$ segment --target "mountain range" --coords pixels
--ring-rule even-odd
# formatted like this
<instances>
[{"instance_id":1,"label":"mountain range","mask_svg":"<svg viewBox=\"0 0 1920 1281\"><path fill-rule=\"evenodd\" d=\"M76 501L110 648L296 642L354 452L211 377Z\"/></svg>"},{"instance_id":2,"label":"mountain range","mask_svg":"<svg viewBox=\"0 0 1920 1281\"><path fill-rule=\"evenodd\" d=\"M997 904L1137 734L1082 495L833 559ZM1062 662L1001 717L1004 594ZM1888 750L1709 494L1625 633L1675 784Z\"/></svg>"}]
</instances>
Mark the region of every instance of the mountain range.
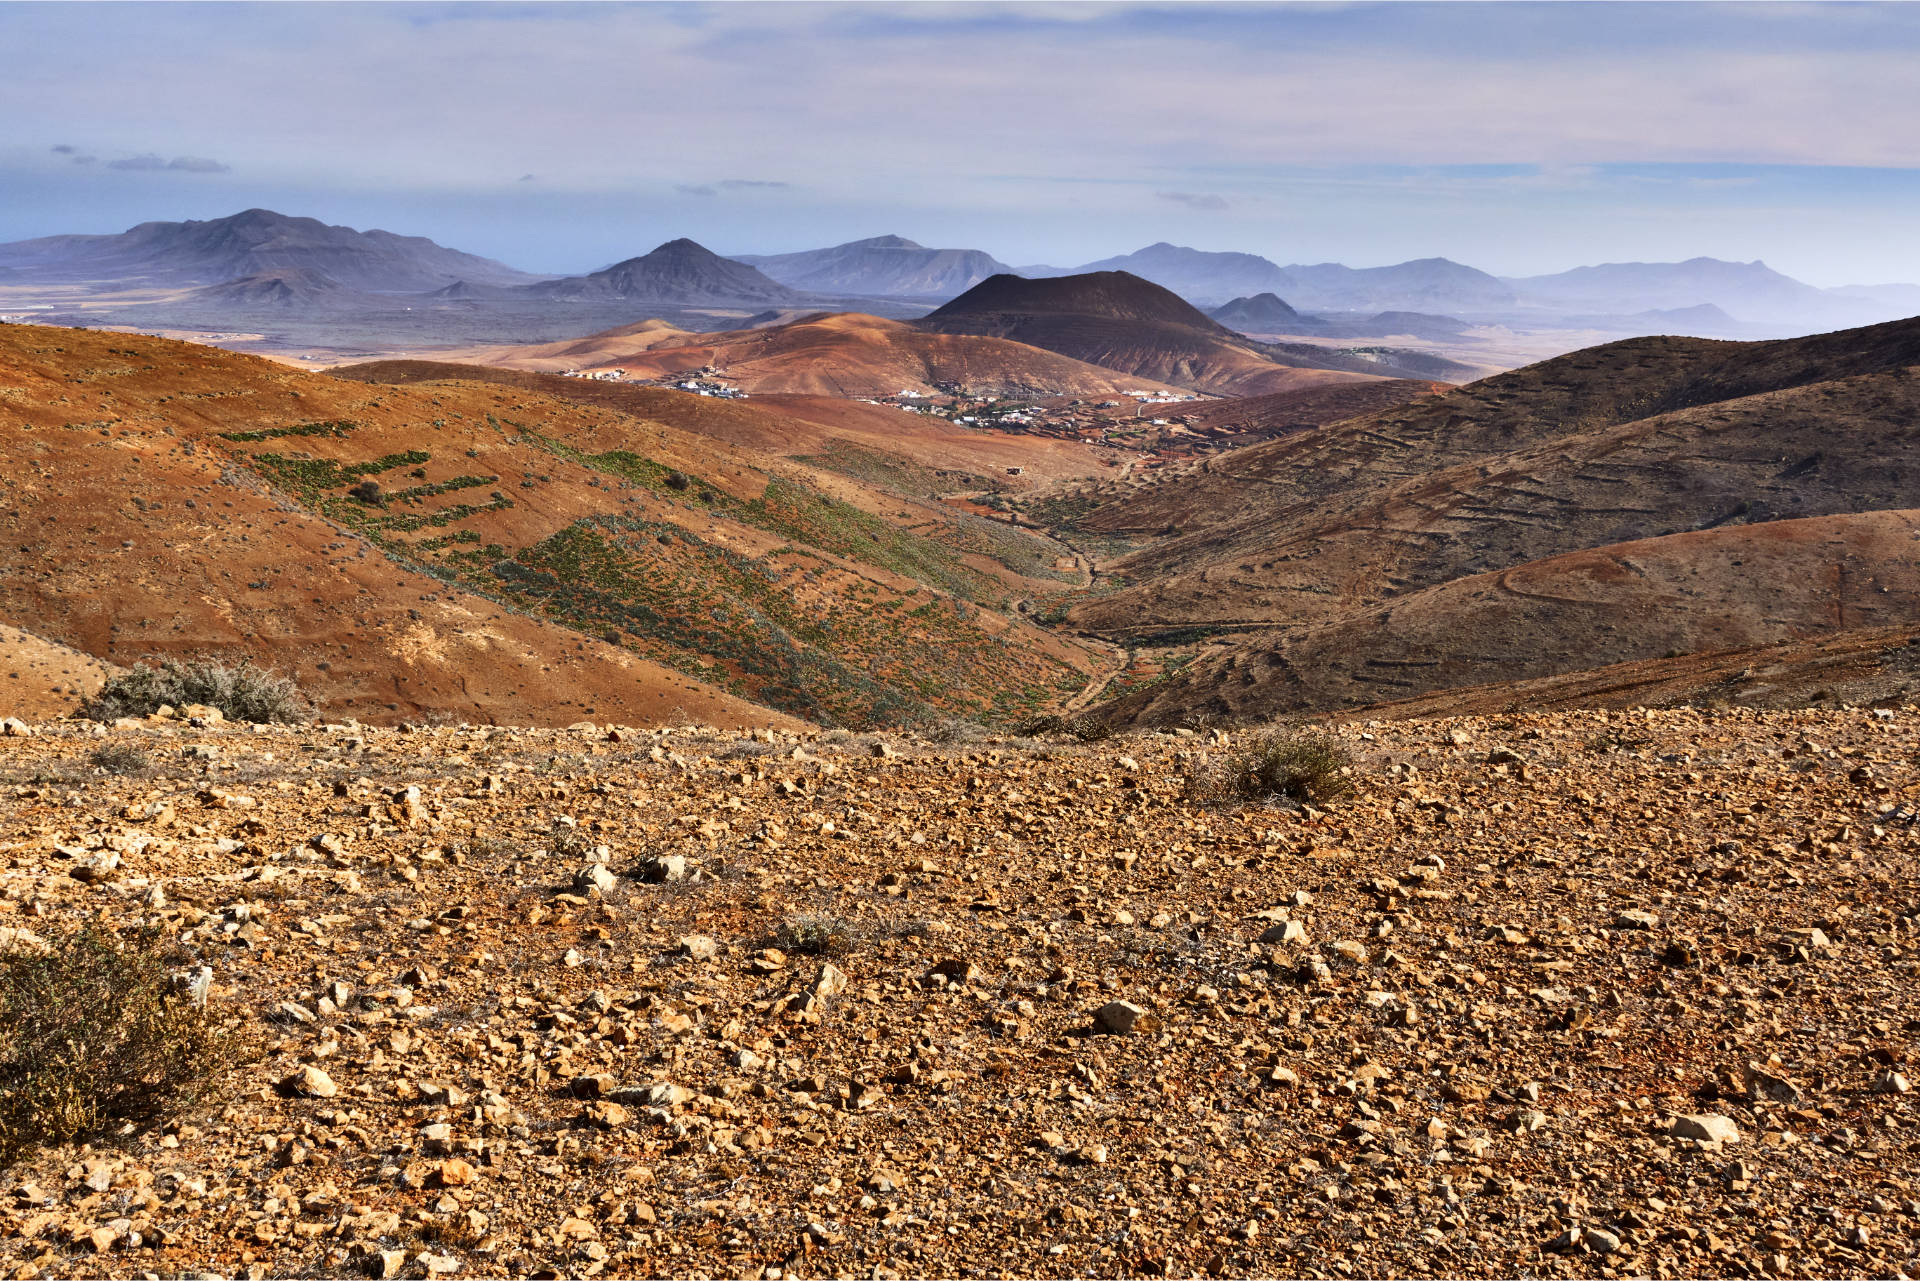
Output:
<instances>
[{"instance_id":1,"label":"mountain range","mask_svg":"<svg viewBox=\"0 0 1920 1281\"><path fill-rule=\"evenodd\" d=\"M0 619L100 659L249 647L299 675L340 715L667 718L678 705L737 724L765 710L859 725L958 713L993 720L1095 700L1094 724L1246 723L1441 695L1627 665L1690 664L1658 678L1673 697L1718 698L1701 673L1751 699L1815 697L1814 681L1753 687L1713 654L1872 633L1903 652L1919 622L1920 319L1767 343L1647 337L1601 345L1458 387L1284 362L1288 348L1246 340L1151 281L1111 272L1038 280L995 275L918 324L839 314L702 336L654 321L631 328L636 358L726 360L791 390L739 401L520 370L389 361L329 378L236 354L132 334L0 325L0 383L16 501L1 509ZM987 361L1078 379L1089 396L1142 379L1245 397L1185 405L1133 433L989 429L855 400L807 371L872 368L882 380ZM1911 697L1920 669L1909 653L1862 677L1868 697ZM82 385L88 413L115 438L67 430ZM1528 696L1460 693L1476 707Z\"/></svg>"},{"instance_id":2,"label":"mountain range","mask_svg":"<svg viewBox=\"0 0 1920 1281\"><path fill-rule=\"evenodd\" d=\"M621 370L627 378L648 379L695 376L711 368L751 395L790 394L867 398L896 396L902 389L928 395L943 387L958 387L971 395L1000 397L1107 396L1130 390L1171 391L1166 385L1004 338L929 332L911 323L852 312L812 313L784 323L721 332L688 332L656 319L565 342L493 348L460 353L461 359L487 365L541 372Z\"/></svg>"},{"instance_id":3,"label":"mountain range","mask_svg":"<svg viewBox=\"0 0 1920 1281\"><path fill-rule=\"evenodd\" d=\"M428 292L458 283L504 287L530 283L540 278L491 260L449 249L426 238L376 230L362 231L255 208L224 218L206 221L146 222L116 235L62 235L0 245L0 269L10 270L9 283L50 283L113 280L129 284L177 285L212 284L287 271L318 272L334 285L375 293Z\"/></svg>"},{"instance_id":4,"label":"mountain range","mask_svg":"<svg viewBox=\"0 0 1920 1281\"><path fill-rule=\"evenodd\" d=\"M959 388L969 395L1030 397L1105 396L1128 391L1196 390L1213 394L1256 394L1322 383L1400 376L1456 381L1473 371L1427 353L1380 347L1361 355L1308 344L1264 344L1223 328L1169 291L1122 272L1034 280L996 275L922 320L902 321L852 312L766 313L739 330L693 333L657 318L559 342L466 348L450 354L477 364L543 372L618 370L625 379L681 378L710 371L750 394L797 394L872 397Z\"/></svg>"},{"instance_id":5,"label":"mountain range","mask_svg":"<svg viewBox=\"0 0 1920 1281\"><path fill-rule=\"evenodd\" d=\"M1404 311L1387 311L1366 315L1360 313L1310 314L1299 312L1271 292L1237 299L1207 313L1216 321L1243 334L1307 335L1346 339L1374 338L1401 335L1444 341L1453 340L1473 328L1468 322L1450 316Z\"/></svg>"},{"instance_id":6,"label":"mountain range","mask_svg":"<svg viewBox=\"0 0 1920 1281\"><path fill-rule=\"evenodd\" d=\"M1243 332L1318 334L1343 340L1405 333L1444 343L1472 323L1636 333L1668 331L1734 337L1800 333L1906 316L1920 310L1920 285L1878 285L1817 289L1755 262L1610 263L1548 275L1503 278L1439 257L1364 269L1333 263L1281 265L1255 254L1201 250L1162 242L1075 268L1031 266L1012 271L984 250L928 248L893 234L797 253L724 257L683 237L595 272L547 279L423 239L252 209L218 220L144 223L114 235L61 235L0 245L0 279L9 289L87 284L102 292L240 286L158 304L163 310L127 319L161 323L168 307L204 318L217 310L287 316L462 305L465 310L437 312L441 324L501 328L506 308L524 311L521 331L544 326L538 309L557 303L599 308L589 320L603 325L633 319L633 310L862 310L909 319L929 302L951 300L998 274L1043 279L1122 272L1156 284L1201 307L1263 308L1259 317L1237 311L1224 323ZM1310 320L1286 325L1284 308ZM418 315L407 322L410 336L426 322Z\"/></svg>"},{"instance_id":7,"label":"mountain range","mask_svg":"<svg viewBox=\"0 0 1920 1281\"><path fill-rule=\"evenodd\" d=\"M647 254L631 258L591 274L548 281L522 287L524 293L534 297L571 300L597 298L656 305L695 307L719 305L740 306L791 306L805 302L808 296L768 278L752 266L719 256L688 238L666 242Z\"/></svg>"},{"instance_id":8,"label":"mountain range","mask_svg":"<svg viewBox=\"0 0 1920 1281\"><path fill-rule=\"evenodd\" d=\"M944 299L956 296L990 276L1012 270L982 250L930 249L899 236L885 235L819 250L773 255L735 255L733 260L754 266L770 278L796 289L828 295L917 297Z\"/></svg>"},{"instance_id":9,"label":"mountain range","mask_svg":"<svg viewBox=\"0 0 1920 1281\"><path fill-rule=\"evenodd\" d=\"M1611 263L1577 268L1557 274L1507 279L1505 283L1530 306L1553 308L1563 312L1610 313L1656 311L1675 312L1707 303L1742 321L1760 323L1845 321L1858 317L1863 305L1874 300L1815 288L1773 270L1760 261L1741 263L1699 257L1678 263Z\"/></svg>"},{"instance_id":10,"label":"mountain range","mask_svg":"<svg viewBox=\"0 0 1920 1281\"><path fill-rule=\"evenodd\" d=\"M1534 277L1500 277L1438 256L1368 269L1333 263L1280 265L1256 254L1202 250L1160 242L1131 253L1066 267L1037 264L1008 269L982 251L924 250L895 236L771 258L743 256L740 260L780 266L770 273L788 284L853 293L952 296L996 271L1037 279L1122 271L1163 286L1197 305L1216 308L1267 295L1297 313L1326 312L1329 334L1386 312L1553 324L1638 333L1673 325L1685 332L1735 335L1756 327L1806 331L1826 325L1854 325L1920 313L1920 285L1851 286L1819 290L1757 263L1697 258L1677 263L1604 264ZM968 270L935 280L900 273L840 271L836 264L861 261L867 245L884 262L888 245L956 261L967 254Z\"/></svg>"}]
</instances>

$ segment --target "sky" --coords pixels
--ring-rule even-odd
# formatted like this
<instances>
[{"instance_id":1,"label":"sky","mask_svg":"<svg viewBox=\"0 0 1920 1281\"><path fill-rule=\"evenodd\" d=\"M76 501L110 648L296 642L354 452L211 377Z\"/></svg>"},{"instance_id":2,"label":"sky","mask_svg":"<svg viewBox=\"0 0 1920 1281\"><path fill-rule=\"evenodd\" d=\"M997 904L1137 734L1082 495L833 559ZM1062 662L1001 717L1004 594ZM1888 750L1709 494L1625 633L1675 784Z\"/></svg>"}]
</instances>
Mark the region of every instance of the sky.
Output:
<instances>
[{"instance_id":1,"label":"sky","mask_svg":"<svg viewBox=\"0 0 1920 1281\"><path fill-rule=\"evenodd\" d=\"M1920 281L1920 4L674 4L62 4L0 3L0 241L229 214L252 206L417 235L543 273L591 270L685 235L723 253L782 252L895 233L930 245L985 249L1009 264L1078 265L1157 241L1359 267L1440 255L1504 275L1544 274L1598 261L1759 260L1815 285Z\"/></svg>"}]
</instances>

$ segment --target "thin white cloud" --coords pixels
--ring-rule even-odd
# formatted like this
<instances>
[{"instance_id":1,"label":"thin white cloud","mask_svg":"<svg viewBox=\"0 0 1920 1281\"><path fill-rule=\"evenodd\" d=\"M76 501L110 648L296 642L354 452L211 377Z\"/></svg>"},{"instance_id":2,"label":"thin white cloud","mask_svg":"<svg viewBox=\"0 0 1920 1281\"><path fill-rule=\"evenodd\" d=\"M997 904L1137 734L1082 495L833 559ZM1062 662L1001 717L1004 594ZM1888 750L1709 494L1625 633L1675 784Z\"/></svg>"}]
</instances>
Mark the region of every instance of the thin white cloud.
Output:
<instances>
[{"instance_id":1,"label":"thin white cloud","mask_svg":"<svg viewBox=\"0 0 1920 1281\"><path fill-rule=\"evenodd\" d=\"M230 167L222 162L200 157L182 156L167 160L156 154L147 153L108 162L107 168L122 171L168 171L201 174L221 174L231 172Z\"/></svg>"},{"instance_id":2,"label":"thin white cloud","mask_svg":"<svg viewBox=\"0 0 1920 1281\"><path fill-rule=\"evenodd\" d=\"M335 6L319 24L305 6L123 6L109 25L84 6L0 6L0 46L17 52L0 84L0 118L127 156L154 138L244 172L249 200L291 208L438 210L451 220L509 192L494 252L550 245L591 206L604 241L679 235L696 199L702 238L740 249L803 248L879 218L1026 261L1077 254L1080 262L1161 238L1261 252L1288 262L1376 243L1371 261L1596 235L1619 237L1617 247L1555 250L1553 266L1593 257L1648 256L1658 236L1775 260L1767 234L1810 252L1905 253L1894 177L1869 217L1859 179L1764 209L1731 206L1733 186L1702 186L1692 207L1633 206L1617 167L1920 171L1920 6L1648 5L1536 5L740 4L615 6ZM98 187L103 174L78 175L36 146L34 181ZM119 168L172 170L174 161L132 155ZM91 192L58 205L109 216ZM15 188L0 221L25 226ZM130 196L111 216L154 217ZM632 66L644 57L647 93L633 93Z\"/></svg>"},{"instance_id":3,"label":"thin white cloud","mask_svg":"<svg viewBox=\"0 0 1920 1281\"><path fill-rule=\"evenodd\" d=\"M1178 191L1159 191L1154 194L1160 199L1184 206L1190 209L1208 212L1223 212L1230 208L1229 202L1221 195L1210 193L1197 193Z\"/></svg>"}]
</instances>

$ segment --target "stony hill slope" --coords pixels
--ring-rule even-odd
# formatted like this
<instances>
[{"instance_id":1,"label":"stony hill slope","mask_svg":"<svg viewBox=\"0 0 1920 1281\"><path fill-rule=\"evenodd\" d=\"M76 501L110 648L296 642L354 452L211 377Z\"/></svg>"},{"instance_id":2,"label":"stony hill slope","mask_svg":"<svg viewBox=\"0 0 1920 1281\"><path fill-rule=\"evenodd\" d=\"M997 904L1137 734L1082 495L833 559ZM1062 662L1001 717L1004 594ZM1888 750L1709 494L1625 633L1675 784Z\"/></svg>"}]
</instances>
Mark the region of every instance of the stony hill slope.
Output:
<instances>
[{"instance_id":1,"label":"stony hill slope","mask_svg":"<svg viewBox=\"0 0 1920 1281\"><path fill-rule=\"evenodd\" d=\"M1360 418L1294 433L1159 478L1080 515L1078 529L1151 541L1101 569L1108 590L1075 606L1074 620L1113 637L1187 638L1225 631L1219 650L1153 695L1153 716L1172 717L1183 700L1253 715L1286 707L1335 706L1389 694L1561 672L1677 652L1758 644L1801 632L1720 631L1709 597L1724 588L1761 610L1772 587L1712 548L1772 545L1768 529L1815 530L1804 518L1894 512L1910 507L1920 467L1920 379L1913 368L1920 322L1777 343L1638 340L1580 353ZM1658 611L1634 607L1651 583L1615 583L1582 623L1580 610L1512 622L1539 635L1492 643L1513 594L1464 585L1604 571L1618 545L1647 540L1705 558L1698 573L1673 569L1666 577L1718 579L1673 592ZM1853 605L1816 629L1899 624L1910 604L1896 585L1913 565L1912 549L1873 518L1850 528L1881 531L1823 569L1815 539L1782 574L1842 573L1849 583L1872 578L1891 616ZM1317 664L1327 672L1282 693L1292 670ZM1393 626L1402 622L1416 639L1394 650Z\"/></svg>"},{"instance_id":2,"label":"stony hill slope","mask_svg":"<svg viewBox=\"0 0 1920 1281\"><path fill-rule=\"evenodd\" d=\"M882 488L913 497L928 497L956 490L1028 487L1006 475L1010 467L1044 481L1082 481L1102 471L1099 461L1077 445L1052 438L972 430L932 415L905 414L893 407L837 397L757 394L747 400L696 397L679 390L614 381L574 378L508 368L423 361L381 361L332 369L331 376L378 383L485 382L537 392L545 396L605 407L759 453L799 459L870 478Z\"/></svg>"},{"instance_id":3,"label":"stony hill slope","mask_svg":"<svg viewBox=\"0 0 1920 1281\"><path fill-rule=\"evenodd\" d=\"M1115 568L1137 585L1084 608L1088 620L1309 622L1343 609L1475 573L1583 548L1707 526L1905 506L1920 468L1920 435L1912 426L1920 383L1906 364L1920 357L1920 322L1776 343L1746 344L1647 338L1585 351L1377 414L1240 451L1112 501L1083 518L1084 527L1101 533L1183 531Z\"/></svg>"},{"instance_id":4,"label":"stony hill slope","mask_svg":"<svg viewBox=\"0 0 1920 1281\"><path fill-rule=\"evenodd\" d=\"M1360 795L1310 810L1191 798L1186 782L1232 751L1189 736L960 748L685 730L615 744L579 731L243 732L156 725L111 732L158 763L135 778L94 774L95 740L63 726L0 741L0 770L15 779L0 892L11 927L161 932L181 967L208 966L211 1010L257 1034L261 1058L231 1068L228 1096L114 1143L46 1150L10 1173L0 1208L0 1259L10 1274L560 1275L825 1274L1274 1277L1319 1270L1366 1276L1886 1276L1912 1271L1915 1100L1909 1039L1920 1020L1920 836L1908 821L1920 711L1523 714L1339 728ZM419 787L418 813L388 822L400 786Z\"/></svg>"},{"instance_id":5,"label":"stony hill slope","mask_svg":"<svg viewBox=\"0 0 1920 1281\"><path fill-rule=\"evenodd\" d=\"M1450 384L1401 379L1336 383L1258 396L1204 401L1181 408L1181 420L1191 427L1234 431L1236 440L1255 441L1381 412L1451 390Z\"/></svg>"},{"instance_id":6,"label":"stony hill slope","mask_svg":"<svg viewBox=\"0 0 1920 1281\"><path fill-rule=\"evenodd\" d=\"M1240 723L1498 682L1527 680L1627 662L1755 646L1854 630L1920 625L1920 512L1900 511L1769 522L1607 545L1457 579L1295 631L1239 634L1217 654L1205 654L1166 682L1108 705L1102 714L1131 722L1176 723L1197 713Z\"/></svg>"},{"instance_id":7,"label":"stony hill slope","mask_svg":"<svg viewBox=\"0 0 1920 1281\"><path fill-rule=\"evenodd\" d=\"M1093 653L998 612L1012 597L1062 590L1074 577L1053 568L1061 549L1020 532L627 413L510 388L465 383L399 388L314 376L260 360L156 339L12 326L0 328L0 390L10 411L8 499L0 518L11 548L0 577L0 620L33 620L39 634L121 664L153 652L246 651L297 676L337 715L646 723L690 715L749 725L786 712L852 723L939 714L1004 715L1078 692Z\"/></svg>"}]
</instances>

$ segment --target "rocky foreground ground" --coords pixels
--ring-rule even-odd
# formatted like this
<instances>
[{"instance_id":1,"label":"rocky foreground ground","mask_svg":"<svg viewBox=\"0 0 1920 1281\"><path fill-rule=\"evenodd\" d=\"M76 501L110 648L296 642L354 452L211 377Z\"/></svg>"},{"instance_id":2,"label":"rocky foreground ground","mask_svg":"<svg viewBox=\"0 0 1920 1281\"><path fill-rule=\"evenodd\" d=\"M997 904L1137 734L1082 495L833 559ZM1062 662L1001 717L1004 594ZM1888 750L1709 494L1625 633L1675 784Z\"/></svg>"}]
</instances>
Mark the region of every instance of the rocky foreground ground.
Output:
<instances>
[{"instance_id":1,"label":"rocky foreground ground","mask_svg":"<svg viewBox=\"0 0 1920 1281\"><path fill-rule=\"evenodd\" d=\"M1907 1056L1920 1022L1920 840L1907 790L1920 774L1920 711L1632 712L1347 725L1360 794L1322 810L1186 800L1185 777L1223 749L1208 737L1145 735L1085 744L623 731L44 725L0 740L0 928L43 932L69 921L160 922L213 977L211 1005L258 1027L266 1056L236 1072L226 1103L117 1146L55 1151L0 1175L0 1267L15 1276L598 1275L1861 1275L1912 1271L1920 1243L1920 1126ZM111 744L137 746L151 763L122 776L89 763Z\"/></svg>"}]
</instances>

